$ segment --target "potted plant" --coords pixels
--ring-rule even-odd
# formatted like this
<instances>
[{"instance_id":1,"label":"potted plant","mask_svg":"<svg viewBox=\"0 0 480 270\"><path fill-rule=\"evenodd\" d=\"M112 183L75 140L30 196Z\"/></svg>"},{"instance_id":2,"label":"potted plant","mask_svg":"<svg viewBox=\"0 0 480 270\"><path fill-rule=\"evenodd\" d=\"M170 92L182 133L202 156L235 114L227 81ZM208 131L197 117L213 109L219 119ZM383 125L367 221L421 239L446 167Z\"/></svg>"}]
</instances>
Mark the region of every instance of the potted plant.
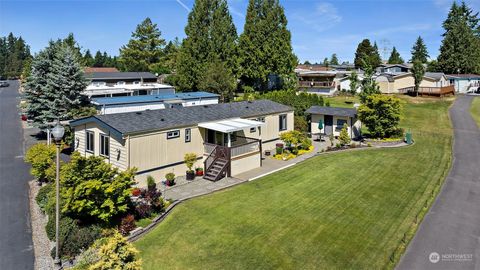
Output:
<instances>
[{"instance_id":1,"label":"potted plant","mask_svg":"<svg viewBox=\"0 0 480 270\"><path fill-rule=\"evenodd\" d=\"M166 180L166 184L167 186L171 186L175 185L175 174L173 173L167 173L165 176Z\"/></svg>"},{"instance_id":2,"label":"potted plant","mask_svg":"<svg viewBox=\"0 0 480 270\"><path fill-rule=\"evenodd\" d=\"M186 172L186 179L189 180L193 180L195 177L195 172L192 168L197 159L197 155L194 153L186 153L184 157L184 161L188 169Z\"/></svg>"},{"instance_id":3,"label":"potted plant","mask_svg":"<svg viewBox=\"0 0 480 270\"><path fill-rule=\"evenodd\" d=\"M195 171L196 171L196 176L203 176L204 172L203 168L199 167L197 167Z\"/></svg>"}]
</instances>

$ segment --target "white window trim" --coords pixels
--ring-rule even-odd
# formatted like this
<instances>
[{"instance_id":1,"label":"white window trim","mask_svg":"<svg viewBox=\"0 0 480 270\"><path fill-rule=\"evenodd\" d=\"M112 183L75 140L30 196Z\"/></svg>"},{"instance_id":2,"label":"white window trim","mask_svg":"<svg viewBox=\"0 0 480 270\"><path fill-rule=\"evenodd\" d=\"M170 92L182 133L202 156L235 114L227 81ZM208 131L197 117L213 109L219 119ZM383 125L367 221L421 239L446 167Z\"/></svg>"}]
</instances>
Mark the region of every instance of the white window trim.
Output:
<instances>
[{"instance_id":1,"label":"white window trim","mask_svg":"<svg viewBox=\"0 0 480 270\"><path fill-rule=\"evenodd\" d=\"M99 150L100 156L107 157L111 156L110 155L110 137L106 134L100 134L100 141L99 139L100 144L100 148ZM105 139L104 139L102 143L102 138L105 138L106 138L108 142L107 147L105 147ZM108 155L102 153L102 148L108 152Z\"/></svg>"},{"instance_id":2,"label":"white window trim","mask_svg":"<svg viewBox=\"0 0 480 270\"><path fill-rule=\"evenodd\" d=\"M186 128L185 131L185 142L187 143L191 142L191 128Z\"/></svg>"},{"instance_id":3,"label":"white window trim","mask_svg":"<svg viewBox=\"0 0 480 270\"><path fill-rule=\"evenodd\" d=\"M94 132L92 131L88 131L87 129L85 136L85 151L88 153L94 153L95 149L95 139ZM91 139L92 149L89 149L89 136L91 133Z\"/></svg>"},{"instance_id":4,"label":"white window trim","mask_svg":"<svg viewBox=\"0 0 480 270\"><path fill-rule=\"evenodd\" d=\"M180 136L180 130L171 130L173 131L169 131L166 133L167 139L172 139L181 137Z\"/></svg>"}]
</instances>

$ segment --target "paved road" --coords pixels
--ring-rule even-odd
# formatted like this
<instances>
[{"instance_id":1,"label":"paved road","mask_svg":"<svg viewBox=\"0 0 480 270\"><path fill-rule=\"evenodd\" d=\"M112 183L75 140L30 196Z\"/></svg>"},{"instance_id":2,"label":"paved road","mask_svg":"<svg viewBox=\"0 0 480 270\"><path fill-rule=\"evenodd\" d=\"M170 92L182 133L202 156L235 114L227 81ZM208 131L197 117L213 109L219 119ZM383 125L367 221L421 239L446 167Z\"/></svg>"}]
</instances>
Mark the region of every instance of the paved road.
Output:
<instances>
[{"instance_id":1,"label":"paved road","mask_svg":"<svg viewBox=\"0 0 480 270\"><path fill-rule=\"evenodd\" d=\"M470 115L469 109L473 96L459 96L450 111L454 129L454 153L453 166L440 193L431 209L420 226L419 230L407 249L397 268L398 270L433 269L469 269L480 270L480 132ZM438 262L434 263L430 261L430 255L433 251L440 255ZM431 260L436 261L433 255Z\"/></svg>"},{"instance_id":2,"label":"paved road","mask_svg":"<svg viewBox=\"0 0 480 270\"><path fill-rule=\"evenodd\" d=\"M10 270L11 269L33 269L34 258L31 234L28 192L28 181L30 177L28 173L29 168L23 161L23 132L21 127L17 108L18 100L18 83L10 80L10 87L4 88L0 88L0 269Z\"/></svg>"}]
</instances>

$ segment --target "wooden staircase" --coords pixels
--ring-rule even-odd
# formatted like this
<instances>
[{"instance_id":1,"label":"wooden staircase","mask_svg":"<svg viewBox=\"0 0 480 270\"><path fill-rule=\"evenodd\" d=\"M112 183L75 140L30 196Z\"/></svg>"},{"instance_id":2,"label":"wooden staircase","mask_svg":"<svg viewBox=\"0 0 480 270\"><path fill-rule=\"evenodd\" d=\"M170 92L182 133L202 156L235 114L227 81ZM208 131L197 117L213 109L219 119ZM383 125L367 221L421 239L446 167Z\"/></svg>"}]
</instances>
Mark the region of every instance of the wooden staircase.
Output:
<instances>
[{"instance_id":1,"label":"wooden staircase","mask_svg":"<svg viewBox=\"0 0 480 270\"><path fill-rule=\"evenodd\" d=\"M212 181L217 181L227 176L230 176L230 150L228 147L220 146L216 146L212 152L208 156L204 163L205 170L204 179Z\"/></svg>"}]
</instances>

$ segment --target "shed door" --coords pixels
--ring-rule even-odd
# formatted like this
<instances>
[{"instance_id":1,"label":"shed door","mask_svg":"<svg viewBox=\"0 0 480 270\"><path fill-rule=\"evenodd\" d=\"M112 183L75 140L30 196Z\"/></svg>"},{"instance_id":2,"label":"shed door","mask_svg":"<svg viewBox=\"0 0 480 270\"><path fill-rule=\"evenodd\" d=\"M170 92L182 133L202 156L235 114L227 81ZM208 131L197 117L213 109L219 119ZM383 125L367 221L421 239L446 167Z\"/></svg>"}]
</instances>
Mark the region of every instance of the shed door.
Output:
<instances>
[{"instance_id":1,"label":"shed door","mask_svg":"<svg viewBox=\"0 0 480 270\"><path fill-rule=\"evenodd\" d=\"M324 115L324 119L325 125L324 130L326 135L334 134L333 133L333 116L329 115Z\"/></svg>"}]
</instances>

